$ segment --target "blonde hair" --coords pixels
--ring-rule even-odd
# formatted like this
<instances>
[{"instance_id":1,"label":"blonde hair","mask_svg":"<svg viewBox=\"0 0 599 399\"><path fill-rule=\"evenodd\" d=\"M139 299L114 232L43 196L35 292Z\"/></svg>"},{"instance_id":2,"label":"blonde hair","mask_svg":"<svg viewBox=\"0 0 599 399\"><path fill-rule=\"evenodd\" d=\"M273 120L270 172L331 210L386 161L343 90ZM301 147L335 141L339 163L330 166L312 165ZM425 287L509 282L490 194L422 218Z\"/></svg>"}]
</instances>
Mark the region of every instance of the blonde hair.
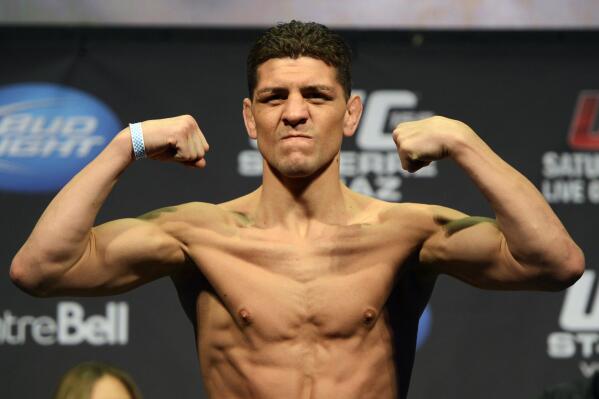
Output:
<instances>
[{"instance_id":1,"label":"blonde hair","mask_svg":"<svg viewBox=\"0 0 599 399\"><path fill-rule=\"evenodd\" d=\"M102 377L108 375L117 378L126 388L133 399L142 399L141 393L131 377L124 371L112 366L103 363L95 362L84 362L72 368L66 373L62 377L53 399L89 399L94 385Z\"/></svg>"}]
</instances>

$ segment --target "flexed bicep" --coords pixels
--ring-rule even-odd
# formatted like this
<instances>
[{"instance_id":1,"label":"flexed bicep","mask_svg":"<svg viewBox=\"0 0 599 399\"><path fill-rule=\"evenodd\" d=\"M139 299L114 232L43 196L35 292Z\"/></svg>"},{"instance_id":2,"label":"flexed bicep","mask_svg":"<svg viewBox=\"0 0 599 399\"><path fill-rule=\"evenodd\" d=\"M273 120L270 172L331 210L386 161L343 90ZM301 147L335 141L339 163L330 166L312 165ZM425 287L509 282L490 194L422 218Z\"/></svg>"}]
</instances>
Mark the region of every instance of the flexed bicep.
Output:
<instances>
[{"instance_id":1,"label":"flexed bicep","mask_svg":"<svg viewBox=\"0 0 599 399\"><path fill-rule=\"evenodd\" d=\"M19 287L30 294L38 296L59 295L101 295L123 291L167 273L170 265L177 264L185 258L179 242L157 225L156 220L141 219L124 219L93 228L99 210L122 174L134 160L145 156L155 159L173 161L200 168L206 165L205 155L208 148L206 140L194 118L187 114L178 117L146 121L140 124L134 124L118 133L99 155L81 170L63 187L46 208L28 238L13 258L10 269L10 278Z\"/></svg>"},{"instance_id":2,"label":"flexed bicep","mask_svg":"<svg viewBox=\"0 0 599 399\"><path fill-rule=\"evenodd\" d=\"M110 295L124 292L148 282L170 274L178 269L186 260L181 243L171 235L167 234L159 225L143 218L128 218L108 222L93 228L90 232L86 247L81 257L71 266L47 281L46 295L56 296L67 295L87 296Z\"/></svg>"},{"instance_id":3,"label":"flexed bicep","mask_svg":"<svg viewBox=\"0 0 599 399\"><path fill-rule=\"evenodd\" d=\"M470 216L452 209L436 206L431 208L431 215L437 227L435 232L424 243L419 254L420 262L425 266L437 272L450 275L477 287L491 289L534 289L539 287L539 281L542 277L541 271L537 268L521 265L510 253L505 237L494 218L475 216Z\"/></svg>"}]
</instances>

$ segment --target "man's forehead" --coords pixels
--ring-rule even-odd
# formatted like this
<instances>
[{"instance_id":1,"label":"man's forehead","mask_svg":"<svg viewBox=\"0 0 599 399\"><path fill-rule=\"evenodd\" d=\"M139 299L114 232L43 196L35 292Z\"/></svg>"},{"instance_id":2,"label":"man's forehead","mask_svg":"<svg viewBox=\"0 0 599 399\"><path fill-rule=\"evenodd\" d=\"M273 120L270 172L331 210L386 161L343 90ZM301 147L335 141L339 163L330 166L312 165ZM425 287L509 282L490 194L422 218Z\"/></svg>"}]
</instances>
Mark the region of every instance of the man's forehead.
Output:
<instances>
[{"instance_id":1,"label":"man's forehead","mask_svg":"<svg viewBox=\"0 0 599 399\"><path fill-rule=\"evenodd\" d=\"M336 78L337 71L334 67L327 65L324 61L310 57L300 57L298 58L276 58L270 59L259 65L257 69L257 78L256 92L260 92L266 88L294 86L320 88L324 90L336 90L336 86L340 86Z\"/></svg>"}]
</instances>

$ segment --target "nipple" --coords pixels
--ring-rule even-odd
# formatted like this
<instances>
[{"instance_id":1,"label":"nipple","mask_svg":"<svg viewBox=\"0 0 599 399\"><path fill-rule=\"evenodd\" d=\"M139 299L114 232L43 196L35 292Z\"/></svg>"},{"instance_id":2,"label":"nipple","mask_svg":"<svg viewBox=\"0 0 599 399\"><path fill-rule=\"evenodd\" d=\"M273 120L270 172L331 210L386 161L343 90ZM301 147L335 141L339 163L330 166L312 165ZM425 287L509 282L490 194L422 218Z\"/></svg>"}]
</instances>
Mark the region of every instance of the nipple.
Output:
<instances>
[{"instance_id":1,"label":"nipple","mask_svg":"<svg viewBox=\"0 0 599 399\"><path fill-rule=\"evenodd\" d=\"M251 313L250 315L249 311L244 308L243 308L239 310L238 314L240 318L242 323L247 326L251 324L252 320Z\"/></svg>"},{"instance_id":2,"label":"nipple","mask_svg":"<svg viewBox=\"0 0 599 399\"><path fill-rule=\"evenodd\" d=\"M370 308L369 308L364 311L362 321L364 325L368 327L372 326L375 320L377 315L375 310Z\"/></svg>"}]
</instances>

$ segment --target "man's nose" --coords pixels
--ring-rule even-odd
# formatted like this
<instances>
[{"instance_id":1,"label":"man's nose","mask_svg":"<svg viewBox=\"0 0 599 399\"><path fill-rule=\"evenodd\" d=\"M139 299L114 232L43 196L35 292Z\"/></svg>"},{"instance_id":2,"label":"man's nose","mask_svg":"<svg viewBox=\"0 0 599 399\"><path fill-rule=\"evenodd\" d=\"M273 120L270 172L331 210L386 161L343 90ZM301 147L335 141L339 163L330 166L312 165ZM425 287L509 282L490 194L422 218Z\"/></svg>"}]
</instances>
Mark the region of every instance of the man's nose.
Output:
<instances>
[{"instance_id":1,"label":"man's nose","mask_svg":"<svg viewBox=\"0 0 599 399\"><path fill-rule=\"evenodd\" d=\"M308 108L304 98L300 95L292 95L288 97L286 102L282 117L284 125L294 127L306 123L309 117Z\"/></svg>"}]
</instances>

